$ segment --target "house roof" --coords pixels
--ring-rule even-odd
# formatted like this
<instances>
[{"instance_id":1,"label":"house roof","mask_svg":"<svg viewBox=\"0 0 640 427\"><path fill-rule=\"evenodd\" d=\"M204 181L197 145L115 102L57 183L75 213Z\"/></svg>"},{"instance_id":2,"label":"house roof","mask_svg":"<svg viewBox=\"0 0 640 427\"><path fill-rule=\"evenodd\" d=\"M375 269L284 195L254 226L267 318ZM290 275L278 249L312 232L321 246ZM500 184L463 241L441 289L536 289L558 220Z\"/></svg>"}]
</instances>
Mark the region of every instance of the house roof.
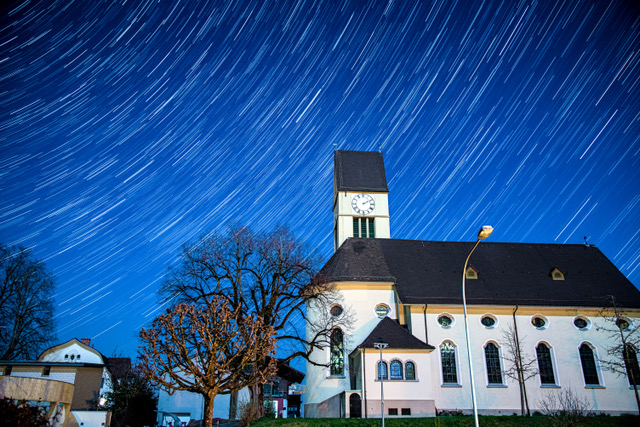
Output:
<instances>
[{"instance_id":1,"label":"house roof","mask_svg":"<svg viewBox=\"0 0 640 427\"><path fill-rule=\"evenodd\" d=\"M387 182L386 178L383 158L381 152L344 151L336 150L334 157L334 179L337 191L353 191L388 192Z\"/></svg>"},{"instance_id":2,"label":"house roof","mask_svg":"<svg viewBox=\"0 0 640 427\"><path fill-rule=\"evenodd\" d=\"M278 363L277 375L285 379L291 383L301 383L306 375L298 370L292 367L287 363Z\"/></svg>"},{"instance_id":3,"label":"house roof","mask_svg":"<svg viewBox=\"0 0 640 427\"><path fill-rule=\"evenodd\" d=\"M388 317L383 317L366 339L359 345L355 348L374 348L374 344L382 341L388 344L388 349L424 349L426 350L436 348L420 340L413 335L404 327L400 325L394 320Z\"/></svg>"},{"instance_id":4,"label":"house roof","mask_svg":"<svg viewBox=\"0 0 640 427\"><path fill-rule=\"evenodd\" d=\"M479 305L515 305L601 307L606 306L608 296L613 295L620 306L628 308L640 308L640 292L594 245L571 244L506 243L482 242L474 252L468 264L478 271L478 279L467 279L466 290L467 303ZM400 299L403 304L461 304L461 280L464 261L476 242L445 242L387 239L366 239L350 238L345 241L318 274L325 281L394 282ZM550 274L555 267L566 273L563 281L553 280Z\"/></svg>"}]
</instances>

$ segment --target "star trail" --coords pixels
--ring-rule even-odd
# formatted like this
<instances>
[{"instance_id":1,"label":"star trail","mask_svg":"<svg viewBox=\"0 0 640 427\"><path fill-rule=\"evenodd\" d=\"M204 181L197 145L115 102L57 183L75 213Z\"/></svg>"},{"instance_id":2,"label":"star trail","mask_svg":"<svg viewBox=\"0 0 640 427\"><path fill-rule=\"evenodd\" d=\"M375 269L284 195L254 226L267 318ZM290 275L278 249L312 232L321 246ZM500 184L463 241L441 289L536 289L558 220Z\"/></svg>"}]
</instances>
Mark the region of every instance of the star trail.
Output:
<instances>
[{"instance_id":1,"label":"star trail","mask_svg":"<svg viewBox=\"0 0 640 427\"><path fill-rule=\"evenodd\" d=\"M603 1L412 1L94 1L18 1L3 7L0 28L0 243L29 246L57 277L56 314L59 341L88 337L102 353L135 355L138 331L161 311L155 292L184 243L235 222L265 231L284 224L327 259L332 252L332 209L333 149L383 151L390 191L391 234L394 238L470 241L483 223L495 226L492 241L594 244L638 287L640 278L640 10L635 0Z\"/></svg>"}]
</instances>

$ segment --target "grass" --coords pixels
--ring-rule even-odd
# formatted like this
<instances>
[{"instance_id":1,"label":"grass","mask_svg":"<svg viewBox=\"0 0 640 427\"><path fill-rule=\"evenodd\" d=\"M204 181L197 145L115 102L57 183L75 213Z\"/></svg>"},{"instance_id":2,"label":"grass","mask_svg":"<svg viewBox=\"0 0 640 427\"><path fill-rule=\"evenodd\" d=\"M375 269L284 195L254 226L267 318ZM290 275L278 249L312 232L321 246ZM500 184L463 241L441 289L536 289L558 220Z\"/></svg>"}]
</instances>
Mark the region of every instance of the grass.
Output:
<instances>
[{"instance_id":1,"label":"grass","mask_svg":"<svg viewBox=\"0 0 640 427\"><path fill-rule=\"evenodd\" d=\"M381 419L309 419L299 418L297 419L263 419L251 425L258 427L278 427L282 426L295 427L381 427ZM385 418L385 427L415 427L420 426L449 427L465 427L474 425L473 416L443 416L428 418ZM531 426L560 427L567 424L558 424L550 417L537 415L529 417L514 416L480 416L479 421L481 427L510 427ZM596 416L583 418L576 426L594 427L615 426L640 426L640 416L623 416Z\"/></svg>"}]
</instances>

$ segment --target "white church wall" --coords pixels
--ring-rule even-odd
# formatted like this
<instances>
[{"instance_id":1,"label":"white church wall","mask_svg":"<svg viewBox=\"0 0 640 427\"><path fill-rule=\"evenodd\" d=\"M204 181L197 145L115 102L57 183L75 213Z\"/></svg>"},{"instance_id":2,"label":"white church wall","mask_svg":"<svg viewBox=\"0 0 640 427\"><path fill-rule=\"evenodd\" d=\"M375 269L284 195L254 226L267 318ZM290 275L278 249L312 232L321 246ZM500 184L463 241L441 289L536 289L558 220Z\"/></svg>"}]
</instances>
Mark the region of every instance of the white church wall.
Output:
<instances>
[{"instance_id":1,"label":"white church wall","mask_svg":"<svg viewBox=\"0 0 640 427\"><path fill-rule=\"evenodd\" d=\"M532 411L540 410L540 401L546 394L570 388L576 395L587 399L595 411L604 411L616 413L630 413L637 410L633 391L630 387L626 376L620 377L603 369L597 358L606 357L606 348L610 345L609 336L596 327L604 321L597 317L596 309L563 309L539 307L518 309L516 318L519 336L522 342L521 348L526 357L536 359L536 346L543 342L550 346L556 384L551 386L541 384L539 375L526 382L529 405ZM513 308L495 307L471 307L468 312L469 333L472 350L477 402L481 412L507 413L520 411L520 398L517 381L504 377L505 363L504 359L505 345L504 331L513 323ZM462 307L431 307L427 316L429 344L436 346L437 358L433 358L432 371L438 385L436 392L438 408L451 410L471 407L468 366ZM439 347L444 341L451 341L456 347L459 387L443 385ZM498 387L488 384L484 347L489 341L498 345L502 359L502 369L505 387ZM578 347L583 343L589 343L593 348L601 386L585 386ZM445 312L454 319L453 325L445 328L438 324L438 317ZM582 331L574 326L574 319L579 315L589 320L589 327ZM537 314L543 314L547 322L544 328L537 328L532 325L532 317ZM487 328L481 322L482 317L491 314L497 321L495 327Z\"/></svg>"},{"instance_id":2,"label":"white church wall","mask_svg":"<svg viewBox=\"0 0 640 427\"><path fill-rule=\"evenodd\" d=\"M386 283L375 284L367 283L351 283L338 285L344 306L345 312L349 312L353 317L354 321L349 331L344 331L345 365L345 376L331 377L329 367L317 366L307 362L306 373L306 387L305 404L319 403L345 390L350 389L350 382L348 372L348 356L371 332L380 321L375 312L376 305L383 304L389 308L389 317L397 318L394 294L391 285ZM311 359L315 362L328 365L330 358L330 348L313 352ZM311 317L310 323L317 318Z\"/></svg>"},{"instance_id":3,"label":"white church wall","mask_svg":"<svg viewBox=\"0 0 640 427\"><path fill-rule=\"evenodd\" d=\"M424 369L430 365L429 359L432 357L430 353L414 351L401 351L385 350L383 353L383 360L389 367L392 360L400 360L403 364L403 376L405 375L404 366L408 360L412 362L416 365L416 380L399 380L389 379L385 380L383 385L385 396L390 399L399 400L430 400L434 399L434 395L432 373L430 369ZM380 382L377 377L377 368L380 358L379 351L372 349L367 349L365 356L365 370L366 374L365 385L367 399L380 399Z\"/></svg>"}]
</instances>

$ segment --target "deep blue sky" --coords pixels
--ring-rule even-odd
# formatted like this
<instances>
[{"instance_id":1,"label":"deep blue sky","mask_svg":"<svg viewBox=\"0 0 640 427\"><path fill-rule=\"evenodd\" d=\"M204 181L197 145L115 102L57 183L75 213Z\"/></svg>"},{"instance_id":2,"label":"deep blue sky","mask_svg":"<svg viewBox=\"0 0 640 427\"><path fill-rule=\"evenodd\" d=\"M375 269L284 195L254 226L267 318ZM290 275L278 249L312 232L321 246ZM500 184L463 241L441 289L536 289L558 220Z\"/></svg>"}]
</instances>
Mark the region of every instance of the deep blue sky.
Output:
<instances>
[{"instance_id":1,"label":"deep blue sky","mask_svg":"<svg viewBox=\"0 0 640 427\"><path fill-rule=\"evenodd\" d=\"M0 36L0 242L28 246L58 276L56 298L59 341L88 337L103 354L136 355L137 331L159 313L155 291L183 243L235 221L261 230L284 224L327 258L332 252L332 206L333 149L383 150L389 183L392 237L431 240L474 240L479 225L494 225L493 242L584 243L584 236L603 251L637 287L640 283L640 10L635 1L272 1L268 2L230 1L65 1L18 1L1 10Z\"/></svg>"}]
</instances>

